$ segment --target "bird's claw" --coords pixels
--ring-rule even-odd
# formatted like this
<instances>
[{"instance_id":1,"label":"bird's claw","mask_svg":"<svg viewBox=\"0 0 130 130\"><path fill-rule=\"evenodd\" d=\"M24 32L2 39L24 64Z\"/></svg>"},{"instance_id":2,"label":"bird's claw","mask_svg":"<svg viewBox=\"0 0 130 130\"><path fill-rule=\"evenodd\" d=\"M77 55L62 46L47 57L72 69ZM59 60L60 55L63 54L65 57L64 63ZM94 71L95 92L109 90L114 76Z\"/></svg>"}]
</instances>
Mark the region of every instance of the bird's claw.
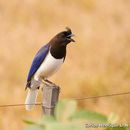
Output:
<instances>
[{"instance_id":1,"label":"bird's claw","mask_svg":"<svg viewBox=\"0 0 130 130\"><path fill-rule=\"evenodd\" d=\"M56 84L52 82L47 79L44 79L44 84L46 85L50 85L53 86L51 85L56 86Z\"/></svg>"}]
</instances>

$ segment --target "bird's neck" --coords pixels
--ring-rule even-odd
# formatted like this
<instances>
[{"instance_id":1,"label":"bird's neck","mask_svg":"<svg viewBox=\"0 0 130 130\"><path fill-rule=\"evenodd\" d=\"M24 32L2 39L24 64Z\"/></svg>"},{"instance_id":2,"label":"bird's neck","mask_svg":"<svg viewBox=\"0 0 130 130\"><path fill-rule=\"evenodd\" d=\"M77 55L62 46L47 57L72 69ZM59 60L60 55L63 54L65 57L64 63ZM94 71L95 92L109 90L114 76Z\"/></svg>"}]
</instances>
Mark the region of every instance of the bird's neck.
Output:
<instances>
[{"instance_id":1,"label":"bird's neck","mask_svg":"<svg viewBox=\"0 0 130 130\"><path fill-rule=\"evenodd\" d=\"M50 48L50 52L53 57L57 59L60 59L65 58L66 54L66 46L60 46L52 45Z\"/></svg>"}]
</instances>

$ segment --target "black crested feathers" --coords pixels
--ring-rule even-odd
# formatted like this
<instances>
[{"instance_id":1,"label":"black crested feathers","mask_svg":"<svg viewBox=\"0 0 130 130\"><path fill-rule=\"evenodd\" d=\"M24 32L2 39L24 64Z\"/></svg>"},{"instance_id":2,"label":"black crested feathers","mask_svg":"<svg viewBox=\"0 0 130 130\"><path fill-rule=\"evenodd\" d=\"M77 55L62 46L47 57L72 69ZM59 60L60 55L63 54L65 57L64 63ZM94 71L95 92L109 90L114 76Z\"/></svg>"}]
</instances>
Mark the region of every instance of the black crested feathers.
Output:
<instances>
[{"instance_id":1,"label":"black crested feathers","mask_svg":"<svg viewBox=\"0 0 130 130\"><path fill-rule=\"evenodd\" d=\"M59 59L64 58L65 60L66 52L66 47L70 42L74 42L75 41L71 38L72 32L70 28L66 27L66 31L63 31L59 33L53 38L52 39L49 43L51 46L50 51L53 57L57 59Z\"/></svg>"}]
</instances>

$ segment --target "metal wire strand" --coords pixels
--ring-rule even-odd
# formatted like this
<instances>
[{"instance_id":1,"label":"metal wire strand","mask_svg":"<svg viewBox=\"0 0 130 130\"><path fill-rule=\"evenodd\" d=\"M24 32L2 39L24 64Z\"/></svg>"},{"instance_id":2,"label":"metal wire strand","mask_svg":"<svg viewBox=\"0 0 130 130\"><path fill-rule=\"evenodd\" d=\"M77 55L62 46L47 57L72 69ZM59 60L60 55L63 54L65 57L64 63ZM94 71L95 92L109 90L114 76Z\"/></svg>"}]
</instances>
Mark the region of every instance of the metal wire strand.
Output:
<instances>
[{"instance_id":1,"label":"metal wire strand","mask_svg":"<svg viewBox=\"0 0 130 130\"><path fill-rule=\"evenodd\" d=\"M21 103L22 104L10 104L0 105L0 107L15 107L19 106L32 105L42 105L42 103L29 104L25 104Z\"/></svg>"},{"instance_id":2,"label":"metal wire strand","mask_svg":"<svg viewBox=\"0 0 130 130\"><path fill-rule=\"evenodd\" d=\"M123 92L121 93L116 93L104 95L96 96L83 97L77 98L73 97L75 98L71 98L71 99L76 100L81 100L79 101L92 99L101 98L110 97L119 96L126 95L130 94L130 92ZM0 108L5 107L15 107L19 106L32 105L38 105L36 106L41 105L43 104L39 102L40 103L30 104L26 104L22 103L18 104L10 104L0 105Z\"/></svg>"}]
</instances>

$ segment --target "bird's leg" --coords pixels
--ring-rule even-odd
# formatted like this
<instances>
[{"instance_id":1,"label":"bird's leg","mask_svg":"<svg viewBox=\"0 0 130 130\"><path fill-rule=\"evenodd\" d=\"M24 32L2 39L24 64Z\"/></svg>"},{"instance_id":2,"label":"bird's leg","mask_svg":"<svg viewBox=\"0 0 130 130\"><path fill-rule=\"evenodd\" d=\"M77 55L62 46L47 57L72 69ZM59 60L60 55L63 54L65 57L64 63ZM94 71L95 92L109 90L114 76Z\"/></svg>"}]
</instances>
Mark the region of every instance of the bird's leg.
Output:
<instances>
[{"instance_id":1,"label":"bird's leg","mask_svg":"<svg viewBox=\"0 0 130 130\"><path fill-rule=\"evenodd\" d=\"M54 85L56 84L52 82L47 79L44 79L45 82L52 85Z\"/></svg>"},{"instance_id":2,"label":"bird's leg","mask_svg":"<svg viewBox=\"0 0 130 130\"><path fill-rule=\"evenodd\" d=\"M42 81L43 84L47 86L49 84L44 81Z\"/></svg>"},{"instance_id":3,"label":"bird's leg","mask_svg":"<svg viewBox=\"0 0 130 130\"><path fill-rule=\"evenodd\" d=\"M41 78L38 79L41 85L42 84L47 85L47 83L45 82L43 82L43 78L39 77Z\"/></svg>"},{"instance_id":4,"label":"bird's leg","mask_svg":"<svg viewBox=\"0 0 130 130\"><path fill-rule=\"evenodd\" d=\"M42 82L45 86L50 86L54 85L54 86L56 85L52 82L46 79L43 79ZM41 89L43 92L43 87Z\"/></svg>"}]
</instances>

